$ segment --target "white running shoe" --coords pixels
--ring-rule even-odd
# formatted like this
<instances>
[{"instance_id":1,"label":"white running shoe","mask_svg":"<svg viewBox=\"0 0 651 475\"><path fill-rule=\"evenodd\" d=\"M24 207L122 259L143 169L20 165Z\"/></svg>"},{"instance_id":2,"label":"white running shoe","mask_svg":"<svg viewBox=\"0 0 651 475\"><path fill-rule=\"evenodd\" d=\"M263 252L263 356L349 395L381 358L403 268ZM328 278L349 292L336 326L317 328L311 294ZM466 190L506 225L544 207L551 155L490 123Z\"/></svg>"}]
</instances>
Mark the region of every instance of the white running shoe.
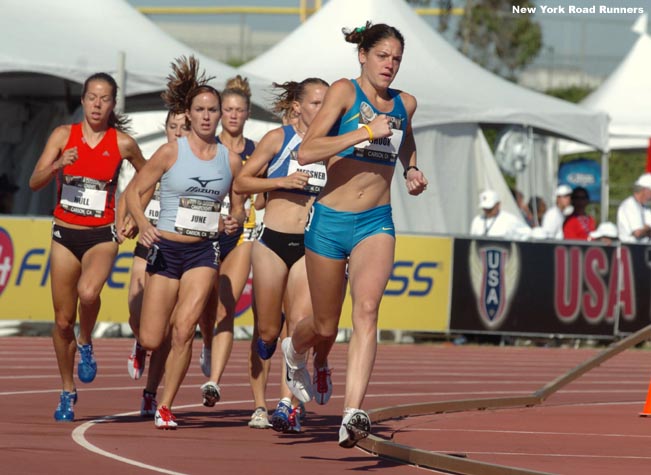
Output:
<instances>
[{"instance_id":1,"label":"white running shoe","mask_svg":"<svg viewBox=\"0 0 651 475\"><path fill-rule=\"evenodd\" d=\"M332 394L333 389L331 377L331 371L327 365L323 367L317 367L315 364L313 376L313 390L315 401L320 405L326 405Z\"/></svg>"},{"instance_id":2,"label":"white running shoe","mask_svg":"<svg viewBox=\"0 0 651 475\"><path fill-rule=\"evenodd\" d=\"M137 380L141 377L144 371L146 363L147 350L141 347L137 340L134 343L131 354L129 355L127 365L129 374L132 379Z\"/></svg>"},{"instance_id":3,"label":"white running shoe","mask_svg":"<svg viewBox=\"0 0 651 475\"><path fill-rule=\"evenodd\" d=\"M291 337L284 338L281 345L284 355L286 366L286 383L293 395L300 401L306 403L310 401L313 397L312 390L312 383L309 372L306 367L307 361L307 354L301 355L296 354L292 346Z\"/></svg>"},{"instance_id":4,"label":"white running shoe","mask_svg":"<svg viewBox=\"0 0 651 475\"><path fill-rule=\"evenodd\" d=\"M155 424L156 428L161 429L176 429L178 425L175 421L175 418L172 414L169 408L165 406L161 406L156 410L155 417Z\"/></svg>"},{"instance_id":5,"label":"white running shoe","mask_svg":"<svg viewBox=\"0 0 651 475\"><path fill-rule=\"evenodd\" d=\"M211 350L202 345L202 352L201 350L199 361L202 372L205 377L209 378L211 374Z\"/></svg>"},{"instance_id":6,"label":"white running shoe","mask_svg":"<svg viewBox=\"0 0 651 475\"><path fill-rule=\"evenodd\" d=\"M369 416L365 411L358 409L352 409L346 411L343 418L339 433L339 445L344 448L352 448L361 440L369 436L371 428L371 424Z\"/></svg>"},{"instance_id":7,"label":"white running shoe","mask_svg":"<svg viewBox=\"0 0 651 475\"><path fill-rule=\"evenodd\" d=\"M267 410L263 407L257 407L253 413L249 422L248 421L248 426L252 428L263 429L267 429L271 427L271 425L269 421L268 416Z\"/></svg>"},{"instance_id":8,"label":"white running shoe","mask_svg":"<svg viewBox=\"0 0 651 475\"><path fill-rule=\"evenodd\" d=\"M207 407L213 407L220 400L221 396L220 388L215 382L209 381L201 386L202 395L203 399L203 405Z\"/></svg>"}]
</instances>

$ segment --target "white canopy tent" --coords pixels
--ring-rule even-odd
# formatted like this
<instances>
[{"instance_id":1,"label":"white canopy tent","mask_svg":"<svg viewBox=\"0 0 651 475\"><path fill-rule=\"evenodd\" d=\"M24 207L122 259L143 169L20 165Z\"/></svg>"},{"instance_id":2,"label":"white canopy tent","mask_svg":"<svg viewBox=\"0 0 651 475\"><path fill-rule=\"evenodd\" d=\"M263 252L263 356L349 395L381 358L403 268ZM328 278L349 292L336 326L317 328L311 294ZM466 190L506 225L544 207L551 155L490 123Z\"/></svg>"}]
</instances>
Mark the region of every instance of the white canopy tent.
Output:
<instances>
[{"instance_id":1,"label":"white canopy tent","mask_svg":"<svg viewBox=\"0 0 651 475\"><path fill-rule=\"evenodd\" d=\"M607 112L610 117L609 132L609 150L647 149L651 135L651 38L647 31L647 15L643 14L636 22L632 30L640 35L629 52L617 67L599 87L582 101L581 105L591 110ZM579 153L593 148L563 141L560 147L560 154Z\"/></svg>"},{"instance_id":2,"label":"white canopy tent","mask_svg":"<svg viewBox=\"0 0 651 475\"><path fill-rule=\"evenodd\" d=\"M362 26L368 20L378 23L387 23L399 29L405 37L405 50L400 70L393 87L407 91L416 97L419 105L414 120L414 127L419 156L419 165L432 184L420 198L410 197L406 192L399 171L392 186L395 223L400 232L466 233L471 220L477 212L477 197L480 190L489 187L495 189L502 198L503 208L518 212L479 128L479 124L519 124L586 143L600 149L606 148L607 118L604 114L592 111L516 86L479 67L461 54L439 35L403 1L387 0L330 0L316 13L275 47L240 68L244 72L279 82L317 76L331 82L342 77L356 77L359 70L355 46L344 41L341 28Z\"/></svg>"},{"instance_id":3,"label":"white canopy tent","mask_svg":"<svg viewBox=\"0 0 651 475\"><path fill-rule=\"evenodd\" d=\"M0 19L1 42L0 49L0 173L9 173L20 186L15 202L14 213L49 214L54 200L54 187L50 185L47 192L31 193L26 184L51 130L57 125L70 121L71 114L78 107L81 86L88 76L101 70L119 78L119 57L124 54L126 110L147 110L164 108L158 93L165 88L171 60L182 55L195 55L210 76L217 76L213 84L220 89L227 79L238 73L235 69L201 55L166 34L123 0L104 0L90 4L83 0L69 0L55 4L47 0L23 0L19 2L4 2ZM261 97L267 83L249 75L255 99ZM271 117L258 106L256 111L266 118Z\"/></svg>"}]
</instances>

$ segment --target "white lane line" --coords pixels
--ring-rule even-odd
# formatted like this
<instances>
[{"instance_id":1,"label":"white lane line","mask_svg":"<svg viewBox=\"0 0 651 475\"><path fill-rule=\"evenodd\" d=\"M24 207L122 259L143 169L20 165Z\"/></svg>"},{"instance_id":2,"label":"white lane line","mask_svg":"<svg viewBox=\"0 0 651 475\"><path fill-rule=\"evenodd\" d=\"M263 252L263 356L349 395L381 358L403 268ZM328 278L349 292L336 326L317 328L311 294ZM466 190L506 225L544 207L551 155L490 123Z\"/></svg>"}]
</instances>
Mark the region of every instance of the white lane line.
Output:
<instances>
[{"instance_id":1,"label":"white lane line","mask_svg":"<svg viewBox=\"0 0 651 475\"><path fill-rule=\"evenodd\" d=\"M117 414L86 422L75 428L72 433L72 439L79 445L89 451L113 460L134 466L169 475L189 475L182 472L177 472L160 467L139 462L135 460L120 456L102 449L91 443L85 437L86 432L96 425L105 422L111 422L121 417L128 417L141 414L138 410L132 412ZM252 400L242 400L238 401L231 401L217 404L220 406L236 404L252 403ZM181 409L202 407L202 404L190 404L192 405L175 406L175 409Z\"/></svg>"}]
</instances>

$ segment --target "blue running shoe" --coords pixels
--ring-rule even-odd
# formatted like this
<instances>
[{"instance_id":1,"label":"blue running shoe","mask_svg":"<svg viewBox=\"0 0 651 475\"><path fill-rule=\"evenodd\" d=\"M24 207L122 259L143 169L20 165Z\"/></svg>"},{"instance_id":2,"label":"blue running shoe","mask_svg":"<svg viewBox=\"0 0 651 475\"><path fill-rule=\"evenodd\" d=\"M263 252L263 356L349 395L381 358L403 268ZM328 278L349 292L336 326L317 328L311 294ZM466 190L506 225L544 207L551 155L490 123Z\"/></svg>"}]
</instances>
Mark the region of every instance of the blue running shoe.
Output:
<instances>
[{"instance_id":1,"label":"blue running shoe","mask_svg":"<svg viewBox=\"0 0 651 475\"><path fill-rule=\"evenodd\" d=\"M277 345L277 340L275 340L271 343L267 343L263 341L260 337L258 337L257 344L257 352L261 359L266 360L270 359L273 355L276 349Z\"/></svg>"},{"instance_id":2,"label":"blue running shoe","mask_svg":"<svg viewBox=\"0 0 651 475\"><path fill-rule=\"evenodd\" d=\"M78 366L78 378L84 383L90 383L95 379L97 371L97 365L93 355L93 348L92 344L88 344L84 345L76 345L80 354L80 360Z\"/></svg>"},{"instance_id":3,"label":"blue running shoe","mask_svg":"<svg viewBox=\"0 0 651 475\"><path fill-rule=\"evenodd\" d=\"M75 390L74 392L62 391L60 395L60 400L59 404L55 410L54 417L56 421L70 422L74 421L74 412L73 407L77 400L77 393Z\"/></svg>"},{"instance_id":4,"label":"blue running shoe","mask_svg":"<svg viewBox=\"0 0 651 475\"><path fill-rule=\"evenodd\" d=\"M290 423L289 418L292 410L291 405L291 401L285 398L280 400L275 411L274 412L271 419L272 429L278 432L286 432L290 427Z\"/></svg>"}]
</instances>

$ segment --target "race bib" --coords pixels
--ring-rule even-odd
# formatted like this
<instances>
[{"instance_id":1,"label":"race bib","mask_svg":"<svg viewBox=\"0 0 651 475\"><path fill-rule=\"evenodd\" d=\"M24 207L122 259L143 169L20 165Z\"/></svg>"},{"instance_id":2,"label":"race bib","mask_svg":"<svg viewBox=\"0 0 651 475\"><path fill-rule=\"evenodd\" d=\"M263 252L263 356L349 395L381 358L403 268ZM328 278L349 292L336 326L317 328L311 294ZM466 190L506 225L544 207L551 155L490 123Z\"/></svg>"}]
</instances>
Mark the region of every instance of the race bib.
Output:
<instances>
[{"instance_id":1,"label":"race bib","mask_svg":"<svg viewBox=\"0 0 651 475\"><path fill-rule=\"evenodd\" d=\"M227 195L222 202L221 206L221 210L220 212L223 217L226 217L230 215L231 205L230 200L230 196Z\"/></svg>"},{"instance_id":2,"label":"race bib","mask_svg":"<svg viewBox=\"0 0 651 475\"><path fill-rule=\"evenodd\" d=\"M144 212L145 216L152 225L156 225L158 221L160 214L160 192L157 186L152 198L149 203Z\"/></svg>"},{"instance_id":3,"label":"race bib","mask_svg":"<svg viewBox=\"0 0 651 475\"><path fill-rule=\"evenodd\" d=\"M326 167L325 162L322 161L305 165L299 165L297 158L297 151L293 150L290 154L290 160L287 174L288 176L295 172L302 172L308 174L309 178L307 184L303 187L303 191L312 194L319 194L322 188L326 185L327 179Z\"/></svg>"},{"instance_id":4,"label":"race bib","mask_svg":"<svg viewBox=\"0 0 651 475\"><path fill-rule=\"evenodd\" d=\"M403 133L401 129L392 128L392 135L388 137L374 139L370 141L367 140L354 146L354 153L356 158L360 158L366 160L380 162L389 165L394 165L397 161L400 145L402 141ZM364 127L360 123L357 128Z\"/></svg>"},{"instance_id":5,"label":"race bib","mask_svg":"<svg viewBox=\"0 0 651 475\"><path fill-rule=\"evenodd\" d=\"M204 238L214 238L218 233L221 202L185 197L180 197L175 224L175 231L181 234L186 235Z\"/></svg>"},{"instance_id":6,"label":"race bib","mask_svg":"<svg viewBox=\"0 0 651 475\"><path fill-rule=\"evenodd\" d=\"M105 189L108 183L104 181L84 177L76 176L64 175L60 203L61 207L67 211L82 216L103 217L105 211L107 200L107 192Z\"/></svg>"}]
</instances>

